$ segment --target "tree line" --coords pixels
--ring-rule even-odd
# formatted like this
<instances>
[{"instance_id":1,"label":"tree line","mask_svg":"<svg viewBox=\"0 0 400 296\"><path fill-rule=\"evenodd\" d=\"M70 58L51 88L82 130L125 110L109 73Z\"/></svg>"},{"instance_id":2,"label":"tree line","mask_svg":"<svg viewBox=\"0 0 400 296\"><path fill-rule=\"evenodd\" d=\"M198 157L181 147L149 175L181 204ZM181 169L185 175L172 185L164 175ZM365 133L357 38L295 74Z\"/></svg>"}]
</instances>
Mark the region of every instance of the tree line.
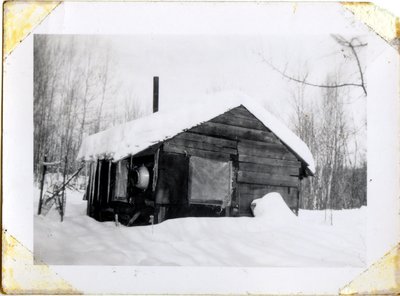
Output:
<instances>
[{"instance_id":1,"label":"tree line","mask_svg":"<svg viewBox=\"0 0 400 296\"><path fill-rule=\"evenodd\" d=\"M354 126L354 121L345 106L352 100L349 89L353 90L352 97L357 89L362 91L361 99L366 99L367 93L366 81L364 77L365 65L361 62L360 51L368 45L357 37L348 38L338 35L331 35L332 39L339 47L338 55L344 56L344 64L338 64L334 73L327 71L325 81L319 82L309 81L309 72L303 70L303 75L293 75L279 68L260 54L261 59L290 83L294 86L291 90L291 96L290 101L293 108L292 116L289 121L293 130L309 147L314 157L316 169L314 177L303 179L300 200L300 208L313 210L342 209L357 208L367 204L367 168L366 153L359 145L359 133L366 130L366 122L360 127ZM308 98L306 91L309 87L321 90L318 97L313 99ZM352 75L345 75L343 68L347 68L347 72ZM343 77L347 77L351 81L342 81ZM330 219L332 224L332 212L330 212Z\"/></svg>"},{"instance_id":2,"label":"tree line","mask_svg":"<svg viewBox=\"0 0 400 296\"><path fill-rule=\"evenodd\" d=\"M79 165L75 160L84 137L121 123L143 116L146 111L132 90L122 90L117 67L113 60L114 55L112 46L100 38L84 36L35 35L34 42L34 174L37 181L40 175L45 154L48 162L60 161L62 165L54 168L60 170L64 175L73 173ZM355 39L347 42L344 38L336 37L338 43L353 54L357 65L356 70L362 82L356 83L347 83L339 82L340 73L333 74L327 73L326 81L319 85L309 82L306 76L295 78L280 70L282 75L295 83L291 93L291 100L293 111L290 119L291 127L298 136L303 139L310 149L316 162L316 172L314 177L303 179L300 202L300 207L306 209L332 209L353 208L366 205L367 167L365 152L358 147L357 137L358 131L352 124L352 118L345 108L349 97L348 86L360 87L366 95L366 87L360 60L356 50L366 45ZM320 88L320 94L316 100L307 100L306 89L314 85Z\"/></svg>"},{"instance_id":3,"label":"tree line","mask_svg":"<svg viewBox=\"0 0 400 296\"><path fill-rule=\"evenodd\" d=\"M306 101L304 95L304 85L299 85L297 91L293 91L292 100L294 111L291 120L294 131L305 141L314 156L316 171L314 177L303 179L300 203L300 207L304 209L341 209L356 208L366 204L367 176L367 166L365 152L357 146L357 128L352 125L351 118L345 107L346 96L344 91L337 88L328 88L321 90L321 95L318 100ZM333 77L327 77L327 84L331 81Z\"/></svg>"},{"instance_id":4,"label":"tree line","mask_svg":"<svg viewBox=\"0 0 400 296\"><path fill-rule=\"evenodd\" d=\"M42 164L45 154L48 161L61 161L62 165L55 168L70 175L78 166L75 160L81 144L85 136L98 132L114 125L140 117L145 111L132 91L122 91L119 87L120 83L113 61L112 48L110 44L94 36L52 35L34 35L34 171L35 179L39 178ZM121 108L109 108L120 96L125 98Z\"/></svg>"}]
</instances>

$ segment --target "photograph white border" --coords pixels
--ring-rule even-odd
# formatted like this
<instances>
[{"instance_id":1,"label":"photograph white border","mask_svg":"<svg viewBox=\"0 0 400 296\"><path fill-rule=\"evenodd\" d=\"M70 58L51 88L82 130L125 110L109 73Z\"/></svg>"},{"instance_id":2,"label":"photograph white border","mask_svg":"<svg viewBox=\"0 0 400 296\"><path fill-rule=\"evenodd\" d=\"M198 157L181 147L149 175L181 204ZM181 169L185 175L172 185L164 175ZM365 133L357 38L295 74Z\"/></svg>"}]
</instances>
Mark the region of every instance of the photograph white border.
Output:
<instances>
[{"instance_id":1,"label":"photograph white border","mask_svg":"<svg viewBox=\"0 0 400 296\"><path fill-rule=\"evenodd\" d=\"M271 5L264 3L179 3L141 2L95 3L63 2L8 56L4 64L3 101L3 227L28 249L33 250L33 190L30 185L33 177L33 34L216 34L265 34L265 25L270 27L274 20L262 20L262 9L258 9L260 15L254 15L255 9L250 7L257 5ZM265 293L273 294L302 293L306 294L323 293L336 294L338 290L362 272L365 268L250 268L218 267L133 267L93 266L54 266L50 268L77 289L86 293L163 293L196 294ZM372 264L399 242L399 146L399 117L398 85L399 67L398 54L394 48L388 45L367 70L368 94L367 114L368 122L368 181L367 264ZM326 28L316 25L322 19L329 19L331 11L321 9L321 13L302 28L306 34L322 34L328 32L348 32L349 28L344 25L326 22ZM363 30L363 25L355 21L356 30ZM303 5L320 5L311 3L297 3L297 9ZM280 34L290 33L283 28L277 28ZM234 19L235 14L240 15L242 19Z\"/></svg>"}]
</instances>

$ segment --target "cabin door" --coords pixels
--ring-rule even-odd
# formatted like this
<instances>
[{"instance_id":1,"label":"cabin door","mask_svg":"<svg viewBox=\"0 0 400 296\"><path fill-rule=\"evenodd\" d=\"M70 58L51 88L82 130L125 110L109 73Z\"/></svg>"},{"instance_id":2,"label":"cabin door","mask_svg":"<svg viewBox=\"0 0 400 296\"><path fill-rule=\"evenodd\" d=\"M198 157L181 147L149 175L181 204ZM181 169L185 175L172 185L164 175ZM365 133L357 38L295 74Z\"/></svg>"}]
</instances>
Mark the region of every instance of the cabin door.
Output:
<instances>
[{"instance_id":1,"label":"cabin door","mask_svg":"<svg viewBox=\"0 0 400 296\"><path fill-rule=\"evenodd\" d=\"M221 209L229 208L231 203L232 189L232 161L220 161L199 157L191 156L189 163L189 184L188 188L189 204L197 204L221 206Z\"/></svg>"},{"instance_id":2,"label":"cabin door","mask_svg":"<svg viewBox=\"0 0 400 296\"><path fill-rule=\"evenodd\" d=\"M180 217L184 216L185 208L187 205L187 191L188 169L188 155L164 152L160 154L158 162L158 178L155 192L156 212L156 222L159 223L167 219Z\"/></svg>"}]
</instances>

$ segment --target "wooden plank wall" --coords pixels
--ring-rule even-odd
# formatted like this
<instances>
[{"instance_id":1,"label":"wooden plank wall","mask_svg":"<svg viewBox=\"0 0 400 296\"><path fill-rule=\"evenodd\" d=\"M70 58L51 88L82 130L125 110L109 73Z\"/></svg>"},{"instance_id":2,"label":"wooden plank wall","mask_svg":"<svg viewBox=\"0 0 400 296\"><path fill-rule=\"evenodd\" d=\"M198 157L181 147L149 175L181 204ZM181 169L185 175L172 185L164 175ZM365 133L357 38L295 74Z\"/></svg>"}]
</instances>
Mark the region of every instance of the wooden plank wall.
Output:
<instances>
[{"instance_id":1,"label":"wooden plank wall","mask_svg":"<svg viewBox=\"0 0 400 296\"><path fill-rule=\"evenodd\" d=\"M220 138L205 134L195 132L191 130L180 134L164 143L164 151L185 154L219 160L222 161L229 161L231 158L231 154L236 155L237 151L236 146L237 146L236 141Z\"/></svg>"},{"instance_id":2,"label":"wooden plank wall","mask_svg":"<svg viewBox=\"0 0 400 296\"><path fill-rule=\"evenodd\" d=\"M253 200L262 196L270 192L279 192L282 196L287 204L293 211L297 212L298 208L298 203L299 175L301 164L293 153L269 130L261 124L263 132L269 134L262 139L256 138L241 138L238 142L238 159L239 164L238 177L239 211L240 215L251 215L250 205ZM254 116L243 107L239 107L230 112L231 121L233 122L236 118L243 119L245 123L256 121L260 123ZM253 124L253 128L260 127Z\"/></svg>"},{"instance_id":3,"label":"wooden plank wall","mask_svg":"<svg viewBox=\"0 0 400 296\"><path fill-rule=\"evenodd\" d=\"M210 159L214 159L220 161L231 161L235 164L237 161L237 141L233 139L222 138L216 135L211 135L206 132L199 132L199 128L193 129L180 134L173 138L165 142L163 148L165 152L169 152L182 154L186 154L192 156L202 157ZM234 181L233 184L233 194L231 204L232 207L238 203L238 199L236 197L236 182ZM235 175L234 180L236 179L237 171L233 171Z\"/></svg>"},{"instance_id":4,"label":"wooden plank wall","mask_svg":"<svg viewBox=\"0 0 400 296\"><path fill-rule=\"evenodd\" d=\"M240 215L251 215L250 204L252 200L261 197L269 192L275 191L281 193L289 207L296 211L298 206L299 171L301 164L279 139L245 108L240 106L211 120L180 134L164 143L164 150L168 152L181 153L224 161L232 160L235 168L235 178L237 182L233 204L238 203Z\"/></svg>"}]
</instances>

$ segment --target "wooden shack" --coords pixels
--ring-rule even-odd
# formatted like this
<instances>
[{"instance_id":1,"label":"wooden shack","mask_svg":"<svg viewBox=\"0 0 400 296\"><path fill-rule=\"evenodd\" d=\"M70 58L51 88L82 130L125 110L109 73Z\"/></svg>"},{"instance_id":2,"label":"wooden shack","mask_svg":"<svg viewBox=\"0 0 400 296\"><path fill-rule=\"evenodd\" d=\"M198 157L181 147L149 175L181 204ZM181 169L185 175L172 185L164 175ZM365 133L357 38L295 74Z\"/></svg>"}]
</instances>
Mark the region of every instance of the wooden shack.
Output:
<instances>
[{"instance_id":1,"label":"wooden shack","mask_svg":"<svg viewBox=\"0 0 400 296\"><path fill-rule=\"evenodd\" d=\"M209 98L205 98L194 103L172 107L168 110L157 112L145 117L88 137L83 143L77 159L86 161L88 165L89 179L86 195L88 201L87 214L100 221L118 219L123 223L129 225L153 223L159 223L167 219L194 216L216 217L221 216L252 216L250 202L270 192L279 192L291 210L297 214L299 207L299 197L302 179L313 175L314 167L312 155L306 145L291 131L264 108L242 94L222 93ZM141 178L149 183L138 187ZM140 170L145 172L142 176Z\"/></svg>"}]
</instances>

